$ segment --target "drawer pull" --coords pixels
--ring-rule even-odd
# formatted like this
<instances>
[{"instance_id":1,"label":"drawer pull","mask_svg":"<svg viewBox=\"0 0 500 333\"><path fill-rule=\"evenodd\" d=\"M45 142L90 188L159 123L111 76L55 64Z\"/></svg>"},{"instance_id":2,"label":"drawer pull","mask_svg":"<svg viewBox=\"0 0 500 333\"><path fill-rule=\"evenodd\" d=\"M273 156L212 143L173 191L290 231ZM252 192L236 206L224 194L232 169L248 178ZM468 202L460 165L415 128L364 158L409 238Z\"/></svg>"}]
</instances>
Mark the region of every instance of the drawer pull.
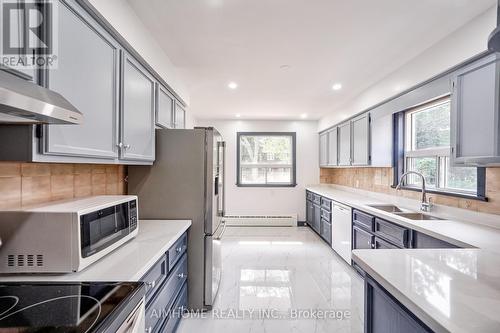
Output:
<instances>
[{"instance_id":1,"label":"drawer pull","mask_svg":"<svg viewBox=\"0 0 500 333\"><path fill-rule=\"evenodd\" d=\"M187 278L187 274L181 273L176 276L180 279Z\"/></svg>"},{"instance_id":2,"label":"drawer pull","mask_svg":"<svg viewBox=\"0 0 500 333\"><path fill-rule=\"evenodd\" d=\"M148 287L153 288L155 287L156 283L156 281L154 280L146 283Z\"/></svg>"},{"instance_id":3,"label":"drawer pull","mask_svg":"<svg viewBox=\"0 0 500 333\"><path fill-rule=\"evenodd\" d=\"M176 247L176 252L179 253L181 252L183 248L182 247L178 247L177 249Z\"/></svg>"}]
</instances>

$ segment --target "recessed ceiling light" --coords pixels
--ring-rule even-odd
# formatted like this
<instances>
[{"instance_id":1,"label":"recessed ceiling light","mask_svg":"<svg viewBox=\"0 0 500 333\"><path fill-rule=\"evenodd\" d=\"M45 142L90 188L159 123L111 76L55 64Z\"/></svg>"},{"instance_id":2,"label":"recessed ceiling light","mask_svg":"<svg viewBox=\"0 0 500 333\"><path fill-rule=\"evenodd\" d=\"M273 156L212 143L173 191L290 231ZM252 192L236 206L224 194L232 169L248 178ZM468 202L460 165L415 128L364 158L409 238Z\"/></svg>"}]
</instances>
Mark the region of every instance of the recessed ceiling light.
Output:
<instances>
[{"instance_id":1,"label":"recessed ceiling light","mask_svg":"<svg viewBox=\"0 0 500 333\"><path fill-rule=\"evenodd\" d=\"M279 68L283 70L287 70L291 68L291 66L286 64L282 65L279 67Z\"/></svg>"},{"instance_id":2,"label":"recessed ceiling light","mask_svg":"<svg viewBox=\"0 0 500 333\"><path fill-rule=\"evenodd\" d=\"M229 82L227 86L229 87L227 88L234 90L238 88L238 84L235 82Z\"/></svg>"},{"instance_id":3,"label":"recessed ceiling light","mask_svg":"<svg viewBox=\"0 0 500 333\"><path fill-rule=\"evenodd\" d=\"M338 90L342 89L342 84L338 83L335 83L332 87L332 88L334 91L338 91Z\"/></svg>"},{"instance_id":4,"label":"recessed ceiling light","mask_svg":"<svg viewBox=\"0 0 500 333\"><path fill-rule=\"evenodd\" d=\"M299 116L303 119L305 119L309 116L305 113L303 114L302 114Z\"/></svg>"},{"instance_id":5,"label":"recessed ceiling light","mask_svg":"<svg viewBox=\"0 0 500 333\"><path fill-rule=\"evenodd\" d=\"M235 116L236 118L240 118L242 116L240 114L236 114Z\"/></svg>"}]
</instances>

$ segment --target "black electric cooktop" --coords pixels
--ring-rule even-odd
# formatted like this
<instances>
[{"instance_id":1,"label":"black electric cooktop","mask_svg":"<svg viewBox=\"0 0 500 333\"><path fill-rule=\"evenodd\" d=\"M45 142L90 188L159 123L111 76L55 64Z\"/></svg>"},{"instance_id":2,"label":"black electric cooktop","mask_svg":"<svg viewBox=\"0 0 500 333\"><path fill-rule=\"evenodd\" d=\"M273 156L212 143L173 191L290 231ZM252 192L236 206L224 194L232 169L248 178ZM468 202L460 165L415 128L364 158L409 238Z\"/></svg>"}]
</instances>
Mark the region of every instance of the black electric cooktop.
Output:
<instances>
[{"instance_id":1,"label":"black electric cooktop","mask_svg":"<svg viewBox=\"0 0 500 333\"><path fill-rule=\"evenodd\" d=\"M136 298L138 293L144 293L142 283L126 282L114 283L86 282L84 283L0 283L0 332L83 332L100 332L122 310L132 297Z\"/></svg>"}]
</instances>

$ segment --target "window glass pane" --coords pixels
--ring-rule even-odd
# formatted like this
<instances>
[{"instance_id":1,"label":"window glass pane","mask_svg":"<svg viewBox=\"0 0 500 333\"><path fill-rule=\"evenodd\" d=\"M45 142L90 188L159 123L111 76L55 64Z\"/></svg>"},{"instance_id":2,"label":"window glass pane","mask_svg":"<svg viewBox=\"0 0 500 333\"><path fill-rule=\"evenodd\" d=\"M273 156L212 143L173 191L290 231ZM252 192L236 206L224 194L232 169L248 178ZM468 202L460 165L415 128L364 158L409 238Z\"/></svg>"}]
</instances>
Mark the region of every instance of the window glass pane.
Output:
<instances>
[{"instance_id":1,"label":"window glass pane","mask_svg":"<svg viewBox=\"0 0 500 333\"><path fill-rule=\"evenodd\" d=\"M464 191L477 192L477 168L471 167L452 167L450 164L449 158L446 158L446 166L445 187L449 189Z\"/></svg>"},{"instance_id":2,"label":"window glass pane","mask_svg":"<svg viewBox=\"0 0 500 333\"><path fill-rule=\"evenodd\" d=\"M421 157L417 158L407 158L407 171L415 171L419 172L423 174L426 180L426 186L430 188L435 188L437 179L437 161L435 157ZM407 177L407 184L412 186L415 185L421 186L421 177L412 174Z\"/></svg>"},{"instance_id":3,"label":"window glass pane","mask_svg":"<svg viewBox=\"0 0 500 333\"><path fill-rule=\"evenodd\" d=\"M242 135L240 138L240 159L241 163L250 164L292 164L292 136L252 136Z\"/></svg>"},{"instance_id":4,"label":"window glass pane","mask_svg":"<svg viewBox=\"0 0 500 333\"><path fill-rule=\"evenodd\" d=\"M267 182L270 183L291 183L291 168L268 168L267 171Z\"/></svg>"},{"instance_id":5,"label":"window glass pane","mask_svg":"<svg viewBox=\"0 0 500 333\"><path fill-rule=\"evenodd\" d=\"M287 185L292 184L294 173L294 138L293 134L283 133L282 135L273 133L266 135L265 133L253 134L242 134L239 137L239 150L240 176L239 183L250 185Z\"/></svg>"},{"instance_id":6,"label":"window glass pane","mask_svg":"<svg viewBox=\"0 0 500 333\"><path fill-rule=\"evenodd\" d=\"M265 184L266 180L266 168L250 167L242 167L241 170L241 180L242 184Z\"/></svg>"},{"instance_id":7,"label":"window glass pane","mask_svg":"<svg viewBox=\"0 0 500 333\"><path fill-rule=\"evenodd\" d=\"M450 146L450 103L449 101L412 113L411 112L412 132L412 149L416 150L432 148L446 147Z\"/></svg>"}]
</instances>

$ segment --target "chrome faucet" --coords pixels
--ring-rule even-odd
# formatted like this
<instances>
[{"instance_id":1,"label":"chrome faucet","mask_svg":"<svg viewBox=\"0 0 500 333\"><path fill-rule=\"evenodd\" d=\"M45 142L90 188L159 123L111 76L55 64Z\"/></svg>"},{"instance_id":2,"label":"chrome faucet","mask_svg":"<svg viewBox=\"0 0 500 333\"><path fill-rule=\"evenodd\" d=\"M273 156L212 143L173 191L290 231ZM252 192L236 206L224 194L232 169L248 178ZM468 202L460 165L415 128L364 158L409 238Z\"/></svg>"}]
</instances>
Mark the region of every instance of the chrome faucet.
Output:
<instances>
[{"instance_id":1,"label":"chrome faucet","mask_svg":"<svg viewBox=\"0 0 500 333\"><path fill-rule=\"evenodd\" d=\"M424 212L430 212L432 205L427 199L426 190L426 183L425 176L421 173L414 171L410 171L403 173L403 174L400 178L399 182L396 188L396 190L400 190L402 185L403 179L410 174L414 174L421 177L422 181L422 190L421 188L422 194L422 198L420 210Z\"/></svg>"}]
</instances>

